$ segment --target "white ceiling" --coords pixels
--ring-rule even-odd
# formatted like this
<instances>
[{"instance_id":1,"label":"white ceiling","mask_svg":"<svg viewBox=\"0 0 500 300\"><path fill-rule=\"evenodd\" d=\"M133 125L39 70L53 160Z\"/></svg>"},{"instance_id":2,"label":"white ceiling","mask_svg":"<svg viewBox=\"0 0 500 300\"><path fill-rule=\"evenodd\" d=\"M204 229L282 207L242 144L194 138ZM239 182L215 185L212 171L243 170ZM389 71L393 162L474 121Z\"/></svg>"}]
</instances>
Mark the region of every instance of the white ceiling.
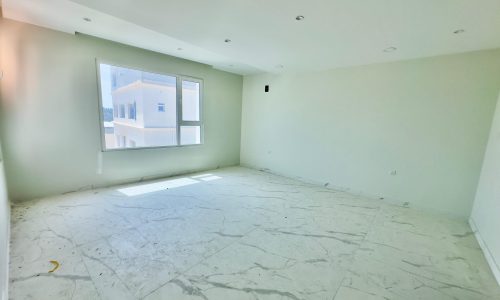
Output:
<instances>
[{"instance_id":1,"label":"white ceiling","mask_svg":"<svg viewBox=\"0 0 500 300\"><path fill-rule=\"evenodd\" d=\"M271 0L142 0L2 0L4 17L68 32L79 32L212 65L216 68L245 75L264 72L311 71L470 51L500 47L500 0ZM383 52L387 47L397 47L395 52ZM304 21L295 21L297 15L305 16ZM457 29L464 29L465 33L453 34ZM92 18L92 22L83 21L84 17ZM224 43L225 38L232 39L231 43Z\"/></svg>"}]
</instances>

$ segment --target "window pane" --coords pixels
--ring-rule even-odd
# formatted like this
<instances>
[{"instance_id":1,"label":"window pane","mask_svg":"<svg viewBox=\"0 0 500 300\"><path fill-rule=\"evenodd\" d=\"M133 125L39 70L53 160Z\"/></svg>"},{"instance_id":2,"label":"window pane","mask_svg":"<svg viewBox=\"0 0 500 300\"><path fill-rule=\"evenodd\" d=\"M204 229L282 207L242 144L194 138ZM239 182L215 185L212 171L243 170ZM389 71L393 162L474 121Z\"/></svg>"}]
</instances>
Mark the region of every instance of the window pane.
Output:
<instances>
[{"instance_id":1,"label":"window pane","mask_svg":"<svg viewBox=\"0 0 500 300\"><path fill-rule=\"evenodd\" d=\"M158 112L165 112L165 104L163 103L158 103Z\"/></svg>"},{"instance_id":2,"label":"window pane","mask_svg":"<svg viewBox=\"0 0 500 300\"><path fill-rule=\"evenodd\" d=\"M201 130L200 126L181 126L181 144L183 145L200 144L201 142Z\"/></svg>"},{"instance_id":3,"label":"window pane","mask_svg":"<svg viewBox=\"0 0 500 300\"><path fill-rule=\"evenodd\" d=\"M135 121L136 117L136 104L135 102L131 104L128 104L129 113L128 114L128 118L130 119L134 119Z\"/></svg>"},{"instance_id":4,"label":"window pane","mask_svg":"<svg viewBox=\"0 0 500 300\"><path fill-rule=\"evenodd\" d=\"M177 145L177 128L176 77L103 64L100 65L101 94L104 124L105 144L106 149L167 146Z\"/></svg>"},{"instance_id":5,"label":"window pane","mask_svg":"<svg viewBox=\"0 0 500 300\"><path fill-rule=\"evenodd\" d=\"M182 119L185 121L200 121L200 114L199 110L200 106L200 97L199 99L200 91L200 84L197 82L182 80Z\"/></svg>"}]
</instances>

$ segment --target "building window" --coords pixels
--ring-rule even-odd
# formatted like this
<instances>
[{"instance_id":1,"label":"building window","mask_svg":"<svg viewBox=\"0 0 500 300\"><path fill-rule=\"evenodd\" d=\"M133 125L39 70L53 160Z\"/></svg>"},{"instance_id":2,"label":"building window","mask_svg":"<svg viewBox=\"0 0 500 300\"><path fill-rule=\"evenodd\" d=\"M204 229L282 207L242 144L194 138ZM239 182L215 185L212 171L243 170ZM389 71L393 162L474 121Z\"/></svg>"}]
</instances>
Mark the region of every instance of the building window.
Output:
<instances>
[{"instance_id":1,"label":"building window","mask_svg":"<svg viewBox=\"0 0 500 300\"><path fill-rule=\"evenodd\" d=\"M107 150L131 148L146 148L201 144L203 140L202 105L203 84L202 80L178 75L170 75L154 73L106 64L98 63L100 81L101 126L103 150ZM134 103L129 103L130 99L135 99ZM115 119L128 119L119 121Z\"/></svg>"},{"instance_id":2,"label":"building window","mask_svg":"<svg viewBox=\"0 0 500 300\"><path fill-rule=\"evenodd\" d=\"M129 111L128 115L128 119L131 119L136 120L136 102L135 102L131 104L128 104L128 111Z\"/></svg>"},{"instance_id":3,"label":"building window","mask_svg":"<svg viewBox=\"0 0 500 300\"><path fill-rule=\"evenodd\" d=\"M163 103L158 103L158 112L165 112L165 104Z\"/></svg>"},{"instance_id":4,"label":"building window","mask_svg":"<svg viewBox=\"0 0 500 300\"><path fill-rule=\"evenodd\" d=\"M125 118L125 106L124 104L120 104L119 107L119 118Z\"/></svg>"}]
</instances>

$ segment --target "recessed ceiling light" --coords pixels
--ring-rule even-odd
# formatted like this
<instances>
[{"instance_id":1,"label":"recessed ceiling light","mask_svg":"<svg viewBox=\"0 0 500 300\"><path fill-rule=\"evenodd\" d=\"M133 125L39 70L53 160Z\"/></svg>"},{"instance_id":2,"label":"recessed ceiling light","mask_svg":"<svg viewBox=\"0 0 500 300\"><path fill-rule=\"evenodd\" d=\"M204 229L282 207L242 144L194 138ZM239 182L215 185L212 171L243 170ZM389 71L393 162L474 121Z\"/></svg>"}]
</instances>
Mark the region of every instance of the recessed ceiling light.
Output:
<instances>
[{"instance_id":1,"label":"recessed ceiling light","mask_svg":"<svg viewBox=\"0 0 500 300\"><path fill-rule=\"evenodd\" d=\"M231 43L232 42L231 39L225 39L224 42L227 43Z\"/></svg>"},{"instance_id":2,"label":"recessed ceiling light","mask_svg":"<svg viewBox=\"0 0 500 300\"><path fill-rule=\"evenodd\" d=\"M382 51L387 52L392 52L398 49L395 47L389 47L385 49Z\"/></svg>"},{"instance_id":3,"label":"recessed ceiling light","mask_svg":"<svg viewBox=\"0 0 500 300\"><path fill-rule=\"evenodd\" d=\"M297 15L295 19L298 21L302 21L305 17L301 15L298 15L298 17Z\"/></svg>"},{"instance_id":4,"label":"recessed ceiling light","mask_svg":"<svg viewBox=\"0 0 500 300\"><path fill-rule=\"evenodd\" d=\"M456 30L452 33L456 34L460 34L465 32L465 30L463 29L460 29Z\"/></svg>"},{"instance_id":5,"label":"recessed ceiling light","mask_svg":"<svg viewBox=\"0 0 500 300\"><path fill-rule=\"evenodd\" d=\"M87 22L91 22L93 20L89 19L91 18L85 17L82 19Z\"/></svg>"}]
</instances>

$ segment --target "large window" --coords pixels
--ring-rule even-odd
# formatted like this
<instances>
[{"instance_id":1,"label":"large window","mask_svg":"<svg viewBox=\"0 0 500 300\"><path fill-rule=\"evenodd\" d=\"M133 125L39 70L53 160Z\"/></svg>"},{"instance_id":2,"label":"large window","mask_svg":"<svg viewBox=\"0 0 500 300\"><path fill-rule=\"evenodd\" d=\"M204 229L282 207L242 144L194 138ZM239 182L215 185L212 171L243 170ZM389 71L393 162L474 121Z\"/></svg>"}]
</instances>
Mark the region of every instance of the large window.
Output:
<instances>
[{"instance_id":1,"label":"large window","mask_svg":"<svg viewBox=\"0 0 500 300\"><path fill-rule=\"evenodd\" d=\"M202 118L202 80L175 75L157 74L98 62L100 87L100 96L103 150L108 150L130 148L145 148L201 144L203 131Z\"/></svg>"}]
</instances>

